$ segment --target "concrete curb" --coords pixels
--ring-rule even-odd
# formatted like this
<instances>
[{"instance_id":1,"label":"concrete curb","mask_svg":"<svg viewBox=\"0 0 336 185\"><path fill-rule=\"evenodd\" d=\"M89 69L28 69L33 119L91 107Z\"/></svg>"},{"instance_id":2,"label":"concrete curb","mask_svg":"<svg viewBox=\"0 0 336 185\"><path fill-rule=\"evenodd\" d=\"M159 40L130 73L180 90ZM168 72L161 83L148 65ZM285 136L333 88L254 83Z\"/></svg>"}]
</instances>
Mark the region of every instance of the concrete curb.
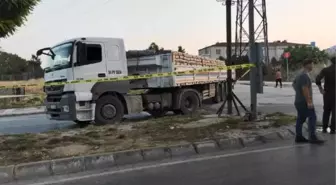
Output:
<instances>
[{"instance_id":1,"label":"concrete curb","mask_svg":"<svg viewBox=\"0 0 336 185\"><path fill-rule=\"evenodd\" d=\"M33 180L34 178L38 178L59 175L63 175L99 169L118 167L125 165L134 165L143 162L157 161L185 157L195 156L195 155L212 153L222 151L260 145L279 140L292 139L295 137L289 128L280 132L272 132L247 138L238 138L230 139L220 138L201 142L189 143L173 146L161 147L117 152L76 157L43 161L6 166L0 166L0 184L20 180Z\"/></svg>"}]
</instances>

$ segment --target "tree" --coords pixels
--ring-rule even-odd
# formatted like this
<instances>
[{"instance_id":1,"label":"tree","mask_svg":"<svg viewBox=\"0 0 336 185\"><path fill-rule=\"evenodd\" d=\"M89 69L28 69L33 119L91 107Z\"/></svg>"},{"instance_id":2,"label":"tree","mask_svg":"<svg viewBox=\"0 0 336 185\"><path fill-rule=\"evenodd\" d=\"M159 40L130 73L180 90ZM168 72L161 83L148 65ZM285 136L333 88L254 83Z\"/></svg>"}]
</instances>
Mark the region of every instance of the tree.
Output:
<instances>
[{"instance_id":1,"label":"tree","mask_svg":"<svg viewBox=\"0 0 336 185\"><path fill-rule=\"evenodd\" d=\"M18 27L22 26L26 20L27 16L30 14L33 9L40 1L41 0L1 0L0 5L0 38L8 37L14 33Z\"/></svg>"},{"instance_id":2,"label":"tree","mask_svg":"<svg viewBox=\"0 0 336 185\"><path fill-rule=\"evenodd\" d=\"M185 49L181 46L178 46L178 52L185 53Z\"/></svg>"},{"instance_id":3,"label":"tree","mask_svg":"<svg viewBox=\"0 0 336 185\"><path fill-rule=\"evenodd\" d=\"M289 63L288 63L290 70L294 70L294 71L302 67L302 62L306 59L311 59L315 62L313 63L324 63L328 60L328 56L326 52L325 51L321 51L320 49L316 47L304 46L297 46L293 47L289 47L284 50L284 52L290 52L291 55L289 59L288 60ZM281 60L283 65L285 65L285 60L283 56L282 55Z\"/></svg>"},{"instance_id":4,"label":"tree","mask_svg":"<svg viewBox=\"0 0 336 185\"><path fill-rule=\"evenodd\" d=\"M30 60L26 60L18 56L18 55L5 52L0 52L0 80L15 80L11 77L15 77L17 81L18 80L23 80L23 76L25 76L25 78L38 78L43 77L43 71L41 67L40 66L41 62L34 54Z\"/></svg>"},{"instance_id":5,"label":"tree","mask_svg":"<svg viewBox=\"0 0 336 185\"><path fill-rule=\"evenodd\" d=\"M155 52L156 53L159 51L164 51L164 49L162 46L161 48L154 42L152 42L148 48L148 50L151 50Z\"/></svg>"}]
</instances>

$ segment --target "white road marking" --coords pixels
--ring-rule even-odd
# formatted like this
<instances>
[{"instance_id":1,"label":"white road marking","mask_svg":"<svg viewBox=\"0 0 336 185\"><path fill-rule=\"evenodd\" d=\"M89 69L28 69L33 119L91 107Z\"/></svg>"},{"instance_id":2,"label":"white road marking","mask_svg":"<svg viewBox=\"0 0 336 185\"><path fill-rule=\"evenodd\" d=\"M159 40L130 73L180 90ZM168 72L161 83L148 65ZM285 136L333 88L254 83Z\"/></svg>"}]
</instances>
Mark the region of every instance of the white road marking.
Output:
<instances>
[{"instance_id":1,"label":"white road marking","mask_svg":"<svg viewBox=\"0 0 336 185\"><path fill-rule=\"evenodd\" d=\"M144 170L148 169L155 168L170 166L187 163L194 162L204 161L223 158L238 156L257 153L267 152L280 150L293 148L307 146L307 144L303 144L305 145L294 145L278 147L248 151L226 154L215 156L208 156L197 158L178 161L168 162L159 164L144 166L125 169L115 171L111 171L94 174L85 175L76 177L71 177L62 179L46 181L39 183L27 184L30 185L43 185L60 184L72 181L81 180L98 177L106 176L116 174L125 173L135 171Z\"/></svg>"}]
</instances>

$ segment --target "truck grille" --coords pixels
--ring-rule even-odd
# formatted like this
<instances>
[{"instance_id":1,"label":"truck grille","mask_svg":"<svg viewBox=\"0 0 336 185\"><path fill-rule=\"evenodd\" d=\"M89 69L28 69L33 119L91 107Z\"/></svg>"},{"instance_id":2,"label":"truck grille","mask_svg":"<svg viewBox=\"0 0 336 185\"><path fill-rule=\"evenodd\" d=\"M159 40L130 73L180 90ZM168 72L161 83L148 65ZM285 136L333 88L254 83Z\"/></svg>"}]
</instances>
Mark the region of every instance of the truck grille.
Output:
<instances>
[{"instance_id":1,"label":"truck grille","mask_svg":"<svg viewBox=\"0 0 336 185\"><path fill-rule=\"evenodd\" d=\"M51 96L47 96L46 100L48 101L46 102L60 102L61 100L61 96L55 96L49 95Z\"/></svg>"},{"instance_id":2,"label":"truck grille","mask_svg":"<svg viewBox=\"0 0 336 185\"><path fill-rule=\"evenodd\" d=\"M47 95L52 94L62 94L64 89L64 85L58 85L56 86L46 86L45 85L44 90ZM46 84L56 82L66 82L66 79L61 79L63 80L58 80L46 82Z\"/></svg>"}]
</instances>

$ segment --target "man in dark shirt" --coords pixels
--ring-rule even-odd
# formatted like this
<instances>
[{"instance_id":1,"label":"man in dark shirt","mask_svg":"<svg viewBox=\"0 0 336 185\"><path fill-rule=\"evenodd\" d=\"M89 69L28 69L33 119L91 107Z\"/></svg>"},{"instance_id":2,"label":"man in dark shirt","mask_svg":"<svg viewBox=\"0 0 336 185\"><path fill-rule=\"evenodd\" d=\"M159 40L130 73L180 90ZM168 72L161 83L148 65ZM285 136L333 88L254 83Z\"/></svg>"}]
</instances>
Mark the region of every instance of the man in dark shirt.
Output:
<instances>
[{"instance_id":1,"label":"man in dark shirt","mask_svg":"<svg viewBox=\"0 0 336 185\"><path fill-rule=\"evenodd\" d=\"M323 96L323 104L324 102L323 109L324 109L323 116L323 132L327 134L327 129L329 125L329 121L330 115L331 114L330 134L335 134L335 82L335 57L331 57L331 65L321 70L320 74L316 76L316 83L319 88L321 93ZM322 88L321 81L323 78L324 80L324 88Z\"/></svg>"},{"instance_id":2,"label":"man in dark shirt","mask_svg":"<svg viewBox=\"0 0 336 185\"><path fill-rule=\"evenodd\" d=\"M309 74L312 70L313 66L313 61L307 58L303 63L303 71L298 74L294 80L292 85L295 91L295 100L294 104L297 111L296 131L296 135L295 142L300 143L309 142L315 144L322 144L324 141L318 139L316 135L316 120L317 120L313 102L312 83ZM308 118L309 141L304 137L302 133L302 127L307 118Z\"/></svg>"}]
</instances>

